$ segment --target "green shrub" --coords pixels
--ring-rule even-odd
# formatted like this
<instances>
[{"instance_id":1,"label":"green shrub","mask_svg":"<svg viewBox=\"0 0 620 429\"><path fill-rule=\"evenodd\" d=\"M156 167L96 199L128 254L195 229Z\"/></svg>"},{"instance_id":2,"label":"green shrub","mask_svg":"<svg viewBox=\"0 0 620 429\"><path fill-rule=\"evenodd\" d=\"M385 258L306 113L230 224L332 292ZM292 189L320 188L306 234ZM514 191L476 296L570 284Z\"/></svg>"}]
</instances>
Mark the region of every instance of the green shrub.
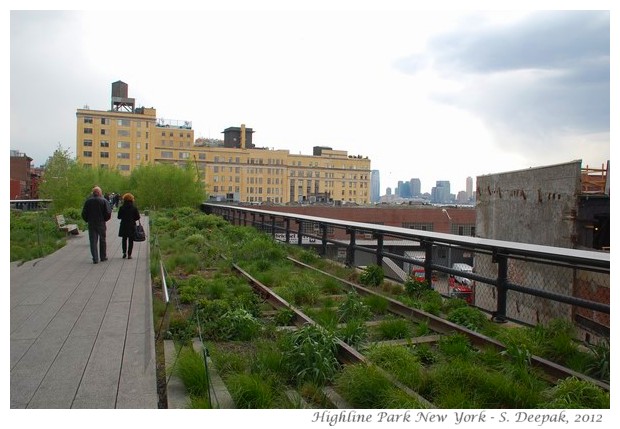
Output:
<instances>
[{"instance_id":1,"label":"green shrub","mask_svg":"<svg viewBox=\"0 0 620 429\"><path fill-rule=\"evenodd\" d=\"M545 401L539 408L560 409L610 409L610 397L609 393L604 391L591 383L574 377L570 377L561 381L555 386L543 392L543 396Z\"/></svg>"},{"instance_id":2,"label":"green shrub","mask_svg":"<svg viewBox=\"0 0 620 429\"><path fill-rule=\"evenodd\" d=\"M26 212L10 210L10 261L27 261L43 257L50 254L63 247L66 243L66 234L58 229L54 218L45 212Z\"/></svg>"},{"instance_id":3,"label":"green shrub","mask_svg":"<svg viewBox=\"0 0 620 429\"><path fill-rule=\"evenodd\" d=\"M417 390L421 387L423 378L423 369L418 356L411 352L408 348L397 346L376 346L368 350L367 355L372 362L395 376L401 382L412 389Z\"/></svg>"},{"instance_id":4,"label":"green shrub","mask_svg":"<svg viewBox=\"0 0 620 429\"><path fill-rule=\"evenodd\" d=\"M441 337L438 346L440 351L447 356L452 357L461 357L465 358L471 356L473 349L469 340L469 339L462 334L458 333L454 333L456 334L446 335Z\"/></svg>"},{"instance_id":5,"label":"green shrub","mask_svg":"<svg viewBox=\"0 0 620 429\"><path fill-rule=\"evenodd\" d=\"M242 353L237 350L222 350L210 347L209 349L211 358L219 374L223 377L225 377L230 374L248 372L252 364L253 359Z\"/></svg>"},{"instance_id":6,"label":"green shrub","mask_svg":"<svg viewBox=\"0 0 620 429\"><path fill-rule=\"evenodd\" d=\"M368 320L372 315L371 309L367 306L358 294L354 292L347 293L347 295L345 300L339 305L338 310L339 322L343 323L352 320Z\"/></svg>"},{"instance_id":7,"label":"green shrub","mask_svg":"<svg viewBox=\"0 0 620 429\"><path fill-rule=\"evenodd\" d=\"M337 330L337 334L340 339L344 342L352 346L357 346L361 344L367 338L368 334L368 330L364 321L362 320L353 319L346 322L345 326L342 327Z\"/></svg>"},{"instance_id":8,"label":"green shrub","mask_svg":"<svg viewBox=\"0 0 620 429\"><path fill-rule=\"evenodd\" d=\"M428 379L425 391L429 396L430 401L440 408L536 408L540 401L540 388L533 389L511 378L510 374L485 367L474 359L454 357L441 363L435 364L428 374Z\"/></svg>"},{"instance_id":9,"label":"green shrub","mask_svg":"<svg viewBox=\"0 0 620 429\"><path fill-rule=\"evenodd\" d=\"M466 307L459 307L454 309L447 315L447 319L452 322L465 327L471 330L481 332L489 322L485 314L477 308L468 306Z\"/></svg>"},{"instance_id":10,"label":"green shrub","mask_svg":"<svg viewBox=\"0 0 620 429\"><path fill-rule=\"evenodd\" d=\"M337 391L355 408L382 408L384 398L388 396L390 391L394 388L391 382L375 367L362 364L347 365L336 379L335 384Z\"/></svg>"},{"instance_id":11,"label":"green shrub","mask_svg":"<svg viewBox=\"0 0 620 429\"><path fill-rule=\"evenodd\" d=\"M274 320L277 326L286 326L291 325L295 317L295 313L292 309L288 308L281 308L277 310Z\"/></svg>"},{"instance_id":12,"label":"green shrub","mask_svg":"<svg viewBox=\"0 0 620 429\"><path fill-rule=\"evenodd\" d=\"M383 296L377 295L370 295L363 298L363 302L373 313L381 315L387 313L389 306L389 302L387 298Z\"/></svg>"},{"instance_id":13,"label":"green shrub","mask_svg":"<svg viewBox=\"0 0 620 429\"><path fill-rule=\"evenodd\" d=\"M231 340L248 341L258 336L261 329L261 323L251 314L246 310L242 308L237 308L229 311L223 315L219 324L221 338Z\"/></svg>"},{"instance_id":14,"label":"green shrub","mask_svg":"<svg viewBox=\"0 0 620 429\"><path fill-rule=\"evenodd\" d=\"M302 276L289 279L288 289L287 293L291 298L292 303L299 306L306 305L313 305L318 301L320 294L320 290L315 281L310 276Z\"/></svg>"},{"instance_id":15,"label":"green shrub","mask_svg":"<svg viewBox=\"0 0 620 429\"><path fill-rule=\"evenodd\" d=\"M318 326L307 325L296 331L288 333L282 337L280 346L284 357L284 364L290 379L298 384L309 382L319 385L323 385L331 380L339 368L339 364L336 357L337 345L337 339L334 334Z\"/></svg>"},{"instance_id":16,"label":"green shrub","mask_svg":"<svg viewBox=\"0 0 620 429\"><path fill-rule=\"evenodd\" d=\"M590 353L590 358L586 366L586 371L590 376L609 382L610 378L610 347L608 339L604 339L597 343L588 345Z\"/></svg>"},{"instance_id":17,"label":"green shrub","mask_svg":"<svg viewBox=\"0 0 620 429\"><path fill-rule=\"evenodd\" d=\"M410 277L405 281L404 286L405 292L409 295L413 297L417 297L421 294L429 290L432 290L430 285L428 281L424 280L420 280Z\"/></svg>"},{"instance_id":18,"label":"green shrub","mask_svg":"<svg viewBox=\"0 0 620 429\"><path fill-rule=\"evenodd\" d=\"M177 361L174 366L174 373L180 378L189 394L193 396L199 396L204 397L209 395L209 386L203 356L195 351L190 347L183 347Z\"/></svg>"},{"instance_id":19,"label":"green shrub","mask_svg":"<svg viewBox=\"0 0 620 429\"><path fill-rule=\"evenodd\" d=\"M270 378L266 378L261 374L251 374L239 373L237 374L231 374L227 379L227 385L236 407L239 409L263 409L276 408L274 405L278 396L276 387Z\"/></svg>"},{"instance_id":20,"label":"green shrub","mask_svg":"<svg viewBox=\"0 0 620 429\"><path fill-rule=\"evenodd\" d=\"M402 339L411 337L412 330L412 326L410 322L404 319L398 318L390 317L382 320L376 328L377 331L380 338L386 340Z\"/></svg>"},{"instance_id":21,"label":"green shrub","mask_svg":"<svg viewBox=\"0 0 620 429\"><path fill-rule=\"evenodd\" d=\"M375 264L372 264L365 267L363 271L360 275L359 280L362 285L371 286L377 286L381 285L384 279L384 273L383 268Z\"/></svg>"},{"instance_id":22,"label":"green shrub","mask_svg":"<svg viewBox=\"0 0 620 429\"><path fill-rule=\"evenodd\" d=\"M183 315L175 312L171 315L168 326L167 337L174 340L176 343L185 344L189 344L191 340L195 334L195 325Z\"/></svg>"}]
</instances>

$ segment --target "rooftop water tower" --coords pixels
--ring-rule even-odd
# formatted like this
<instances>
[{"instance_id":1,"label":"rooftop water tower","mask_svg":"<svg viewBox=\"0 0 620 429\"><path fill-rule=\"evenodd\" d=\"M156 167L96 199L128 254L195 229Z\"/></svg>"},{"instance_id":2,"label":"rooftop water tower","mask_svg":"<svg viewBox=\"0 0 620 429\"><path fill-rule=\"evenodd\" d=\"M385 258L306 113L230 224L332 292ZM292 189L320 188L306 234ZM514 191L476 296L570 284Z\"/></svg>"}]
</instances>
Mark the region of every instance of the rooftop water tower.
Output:
<instances>
[{"instance_id":1,"label":"rooftop water tower","mask_svg":"<svg viewBox=\"0 0 620 429\"><path fill-rule=\"evenodd\" d=\"M128 98L128 85L120 80L112 83L111 110L114 111L120 111L133 112L135 107L135 98Z\"/></svg>"}]
</instances>

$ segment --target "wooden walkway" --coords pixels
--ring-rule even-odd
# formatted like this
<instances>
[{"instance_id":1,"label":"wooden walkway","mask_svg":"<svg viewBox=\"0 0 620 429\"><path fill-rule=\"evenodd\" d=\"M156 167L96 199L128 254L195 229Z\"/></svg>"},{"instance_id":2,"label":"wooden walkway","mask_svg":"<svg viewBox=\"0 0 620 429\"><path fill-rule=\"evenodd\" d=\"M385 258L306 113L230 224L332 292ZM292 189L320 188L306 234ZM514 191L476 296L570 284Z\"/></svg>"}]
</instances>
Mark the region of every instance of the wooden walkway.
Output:
<instances>
[{"instance_id":1,"label":"wooden walkway","mask_svg":"<svg viewBox=\"0 0 620 429\"><path fill-rule=\"evenodd\" d=\"M118 236L119 221L114 211L112 218L107 224L108 261L93 264L89 249L88 234L82 231L79 235L69 237L65 247L44 258L22 264L11 263L10 272L10 408L58 409L87 408L113 409L118 408L149 409L158 407L155 354L148 242L134 243L133 260L122 259L121 240ZM148 218L143 216L142 222L148 234Z\"/></svg>"}]
</instances>

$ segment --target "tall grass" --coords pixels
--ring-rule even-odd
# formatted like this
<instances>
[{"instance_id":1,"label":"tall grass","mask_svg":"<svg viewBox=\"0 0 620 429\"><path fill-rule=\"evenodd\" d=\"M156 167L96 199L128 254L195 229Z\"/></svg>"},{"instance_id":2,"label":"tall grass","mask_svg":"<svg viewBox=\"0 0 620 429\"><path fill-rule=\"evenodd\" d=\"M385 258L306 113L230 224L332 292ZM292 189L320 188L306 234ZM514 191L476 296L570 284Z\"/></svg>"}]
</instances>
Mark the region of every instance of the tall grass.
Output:
<instances>
[{"instance_id":1,"label":"tall grass","mask_svg":"<svg viewBox=\"0 0 620 429\"><path fill-rule=\"evenodd\" d=\"M182 381L188 393L193 396L204 397L208 397L209 393L209 383L203 356L198 353L189 347L183 347L174 367L173 371Z\"/></svg>"},{"instance_id":2,"label":"tall grass","mask_svg":"<svg viewBox=\"0 0 620 429\"><path fill-rule=\"evenodd\" d=\"M27 261L43 257L50 254L63 247L66 243L66 234L58 229L55 220L52 215L46 212L26 212L10 210L10 261Z\"/></svg>"}]
</instances>

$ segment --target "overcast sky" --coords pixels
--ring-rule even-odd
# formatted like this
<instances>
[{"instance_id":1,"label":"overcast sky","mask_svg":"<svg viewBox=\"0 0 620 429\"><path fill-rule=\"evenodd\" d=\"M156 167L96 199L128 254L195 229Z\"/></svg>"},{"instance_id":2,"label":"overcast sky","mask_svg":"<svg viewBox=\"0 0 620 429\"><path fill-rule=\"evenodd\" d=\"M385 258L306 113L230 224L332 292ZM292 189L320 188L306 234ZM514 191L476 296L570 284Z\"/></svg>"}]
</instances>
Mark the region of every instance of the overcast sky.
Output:
<instances>
[{"instance_id":1,"label":"overcast sky","mask_svg":"<svg viewBox=\"0 0 620 429\"><path fill-rule=\"evenodd\" d=\"M197 10L10 11L10 148L28 154L37 166L43 164L59 145L76 153L76 110L86 105L95 110L109 110L112 81L123 80L137 106L155 107L159 118L192 121L196 137L222 138L224 128L243 124L253 129L255 145L311 155L313 146L326 146L371 158L371 168L380 170L382 194L400 180L420 178L425 193L439 180L450 180L452 194L465 189L465 178L577 160L598 168L610 158L610 16L609 10L490 12L483 9L422 11L411 7L299 7L291 9L225 7Z\"/></svg>"}]
</instances>

